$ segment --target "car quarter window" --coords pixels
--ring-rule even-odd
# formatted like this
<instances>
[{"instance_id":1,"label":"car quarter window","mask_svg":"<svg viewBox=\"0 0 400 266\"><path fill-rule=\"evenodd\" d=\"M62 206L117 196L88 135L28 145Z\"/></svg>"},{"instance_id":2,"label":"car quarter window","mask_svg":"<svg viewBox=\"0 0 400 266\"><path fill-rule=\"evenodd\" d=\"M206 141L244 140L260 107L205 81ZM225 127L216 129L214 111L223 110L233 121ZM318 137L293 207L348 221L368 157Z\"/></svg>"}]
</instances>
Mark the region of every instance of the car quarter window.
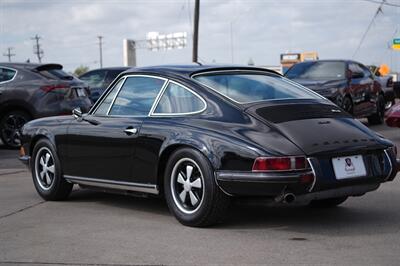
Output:
<instances>
[{"instance_id":1,"label":"car quarter window","mask_svg":"<svg viewBox=\"0 0 400 266\"><path fill-rule=\"evenodd\" d=\"M153 77L135 76L137 77L128 77L122 86L110 110L109 115L137 116L144 116L148 114L160 90L163 86L166 80Z\"/></svg>"},{"instance_id":2,"label":"car quarter window","mask_svg":"<svg viewBox=\"0 0 400 266\"><path fill-rule=\"evenodd\" d=\"M124 78L121 78L114 86L113 88L104 99L103 101L96 110L95 113L95 115L106 115L115 96L118 91L124 80Z\"/></svg>"},{"instance_id":3,"label":"car quarter window","mask_svg":"<svg viewBox=\"0 0 400 266\"><path fill-rule=\"evenodd\" d=\"M154 114L181 114L199 112L205 108L205 103L199 97L189 90L178 84L170 82L163 94L155 110Z\"/></svg>"},{"instance_id":4,"label":"car quarter window","mask_svg":"<svg viewBox=\"0 0 400 266\"><path fill-rule=\"evenodd\" d=\"M16 71L12 69L4 68L0 67L0 83L9 81L13 79L16 74Z\"/></svg>"}]
</instances>

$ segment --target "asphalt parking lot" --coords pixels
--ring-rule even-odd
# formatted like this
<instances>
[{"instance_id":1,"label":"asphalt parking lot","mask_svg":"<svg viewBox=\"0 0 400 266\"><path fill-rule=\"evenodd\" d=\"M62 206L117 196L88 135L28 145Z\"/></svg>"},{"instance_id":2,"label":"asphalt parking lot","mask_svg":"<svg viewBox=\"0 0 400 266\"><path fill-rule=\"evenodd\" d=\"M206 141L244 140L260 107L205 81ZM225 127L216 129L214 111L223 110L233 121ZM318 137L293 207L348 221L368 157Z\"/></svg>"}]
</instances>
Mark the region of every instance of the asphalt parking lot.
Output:
<instances>
[{"instance_id":1,"label":"asphalt parking lot","mask_svg":"<svg viewBox=\"0 0 400 266\"><path fill-rule=\"evenodd\" d=\"M394 265L400 264L400 174L394 182L383 184L379 190L358 198L352 198L338 208L327 210L321 210L295 206L283 206L275 207L259 205L235 204L226 223L215 227L204 229L191 228L180 225L168 211L166 204L163 200L135 198L82 190L75 190L67 202L44 202L35 192L29 171L17 160L17 151L6 149L0 145L0 265L118 265L155 264L183 265L190 264L285 264ZM372 128L393 141L400 147L400 129L395 129L384 126L376 126Z\"/></svg>"}]
</instances>

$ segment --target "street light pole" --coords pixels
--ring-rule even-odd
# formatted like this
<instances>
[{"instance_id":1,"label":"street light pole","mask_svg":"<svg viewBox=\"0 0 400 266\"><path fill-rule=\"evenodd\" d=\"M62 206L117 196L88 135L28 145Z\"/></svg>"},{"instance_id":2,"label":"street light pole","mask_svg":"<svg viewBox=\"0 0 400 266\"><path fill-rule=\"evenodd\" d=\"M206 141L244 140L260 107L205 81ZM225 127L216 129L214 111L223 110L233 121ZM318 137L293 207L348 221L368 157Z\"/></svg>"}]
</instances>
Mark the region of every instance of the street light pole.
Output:
<instances>
[{"instance_id":1,"label":"street light pole","mask_svg":"<svg viewBox=\"0 0 400 266\"><path fill-rule=\"evenodd\" d=\"M199 24L200 0L195 0L194 18L194 22L193 41L193 46L192 61L194 62L198 62L198 40L199 28Z\"/></svg>"},{"instance_id":2,"label":"street light pole","mask_svg":"<svg viewBox=\"0 0 400 266\"><path fill-rule=\"evenodd\" d=\"M100 68L104 67L103 66L102 50L102 42L103 36L98 36L99 41L99 45L100 61Z\"/></svg>"}]
</instances>

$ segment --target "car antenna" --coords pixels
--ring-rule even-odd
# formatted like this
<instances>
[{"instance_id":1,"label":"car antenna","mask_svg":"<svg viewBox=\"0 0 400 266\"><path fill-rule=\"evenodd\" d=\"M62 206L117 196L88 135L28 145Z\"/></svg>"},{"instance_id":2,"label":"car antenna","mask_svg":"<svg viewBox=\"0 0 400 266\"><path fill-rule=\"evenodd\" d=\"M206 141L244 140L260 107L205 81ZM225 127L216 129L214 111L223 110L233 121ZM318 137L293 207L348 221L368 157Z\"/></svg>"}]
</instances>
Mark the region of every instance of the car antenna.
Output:
<instances>
[{"instance_id":1,"label":"car antenna","mask_svg":"<svg viewBox=\"0 0 400 266\"><path fill-rule=\"evenodd\" d=\"M193 62L199 65L200 66L202 66L202 63L195 61L197 62Z\"/></svg>"}]
</instances>

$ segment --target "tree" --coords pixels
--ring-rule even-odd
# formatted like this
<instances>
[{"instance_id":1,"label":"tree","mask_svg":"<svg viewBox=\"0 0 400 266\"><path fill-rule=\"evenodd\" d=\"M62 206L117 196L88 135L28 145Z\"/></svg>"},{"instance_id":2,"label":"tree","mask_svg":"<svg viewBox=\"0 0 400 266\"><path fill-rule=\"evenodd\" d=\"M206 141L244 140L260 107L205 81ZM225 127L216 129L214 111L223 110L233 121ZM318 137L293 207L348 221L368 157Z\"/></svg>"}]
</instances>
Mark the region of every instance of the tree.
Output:
<instances>
[{"instance_id":1,"label":"tree","mask_svg":"<svg viewBox=\"0 0 400 266\"><path fill-rule=\"evenodd\" d=\"M74 75L79 76L89 71L89 67L88 66L84 66L82 65L80 66L74 70Z\"/></svg>"}]
</instances>

